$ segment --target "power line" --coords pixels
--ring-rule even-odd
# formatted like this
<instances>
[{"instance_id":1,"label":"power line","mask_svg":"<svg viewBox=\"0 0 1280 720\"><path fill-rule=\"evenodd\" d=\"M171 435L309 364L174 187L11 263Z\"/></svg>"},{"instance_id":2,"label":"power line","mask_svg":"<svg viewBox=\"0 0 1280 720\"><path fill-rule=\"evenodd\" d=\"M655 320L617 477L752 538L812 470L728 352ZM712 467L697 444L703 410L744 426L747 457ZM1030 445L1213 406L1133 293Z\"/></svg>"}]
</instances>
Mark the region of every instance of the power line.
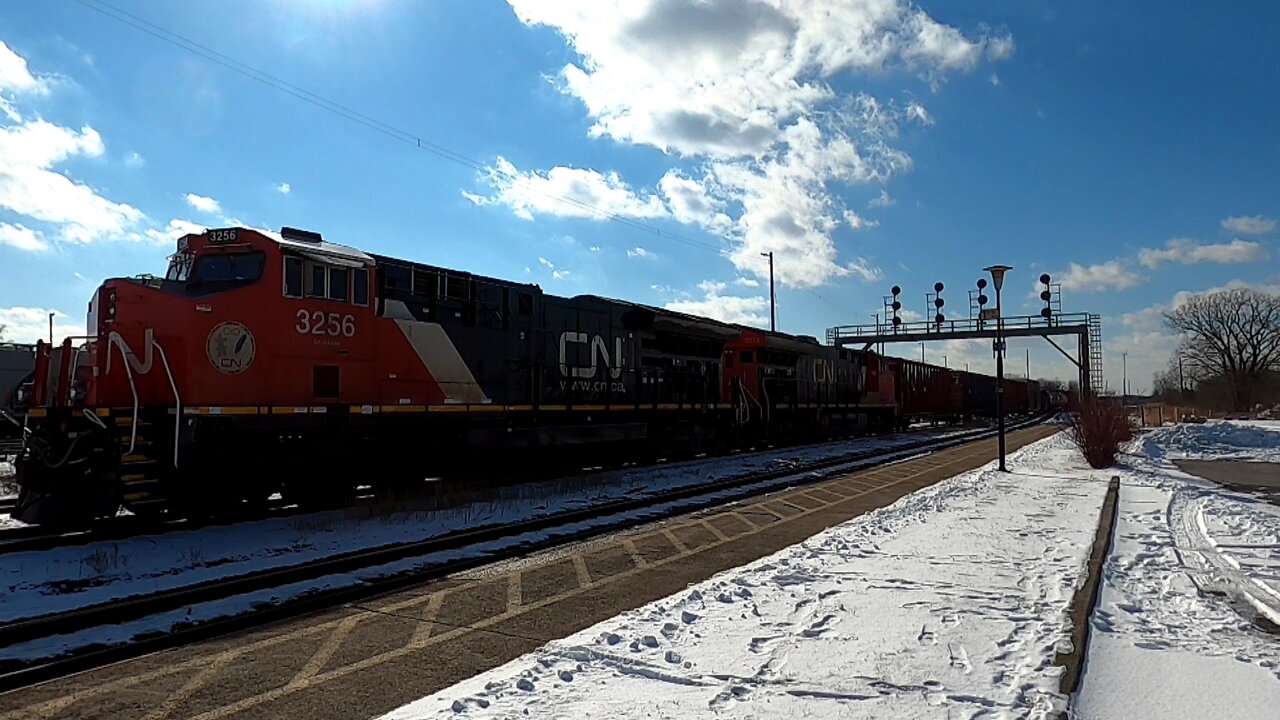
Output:
<instances>
[{"instance_id":1,"label":"power line","mask_svg":"<svg viewBox=\"0 0 1280 720\"><path fill-rule=\"evenodd\" d=\"M508 173L377 119L352 108L312 92L188 38L100 0L74 0L79 4L168 43L279 91L416 148L476 171L505 179L514 185L522 182L522 178ZM531 192L575 207L600 217L688 245L723 254L723 248L654 226L571 197L543 191L531 186L526 186Z\"/></svg>"},{"instance_id":2,"label":"power line","mask_svg":"<svg viewBox=\"0 0 1280 720\"><path fill-rule=\"evenodd\" d=\"M481 173L502 178L514 185L522 183L523 179L401 129L347 106L310 91L135 15L101 0L75 0L78 4L260 83L393 139ZM600 217L689 246L711 251L723 257L727 255L725 248L688 237L593 205L578 199L545 191L526 185L531 192L573 206ZM812 289L804 290L841 313L846 311ZM747 256L747 260L763 263L763 259Z\"/></svg>"}]
</instances>

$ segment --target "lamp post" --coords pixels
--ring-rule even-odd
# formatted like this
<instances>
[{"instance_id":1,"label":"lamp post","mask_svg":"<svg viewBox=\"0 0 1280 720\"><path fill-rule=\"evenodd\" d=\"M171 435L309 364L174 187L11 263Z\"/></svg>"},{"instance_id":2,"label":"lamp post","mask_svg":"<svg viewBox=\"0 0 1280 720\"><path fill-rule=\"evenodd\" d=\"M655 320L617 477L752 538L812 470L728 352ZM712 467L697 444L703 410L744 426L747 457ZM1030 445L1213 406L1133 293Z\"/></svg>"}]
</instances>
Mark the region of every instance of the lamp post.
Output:
<instances>
[{"instance_id":1,"label":"lamp post","mask_svg":"<svg viewBox=\"0 0 1280 720\"><path fill-rule=\"evenodd\" d=\"M994 347L997 365L996 400L996 410L998 425L998 437L999 471L1007 473L1006 462L1006 453L1005 422L1003 408L1003 369L1004 341L1002 333L1001 292L1005 273L1013 268L1009 266L999 265L994 265L983 269L991 275L996 294L996 317L997 321L996 336Z\"/></svg>"},{"instance_id":2,"label":"lamp post","mask_svg":"<svg viewBox=\"0 0 1280 720\"><path fill-rule=\"evenodd\" d=\"M776 303L774 285L774 253L771 251L766 253L761 253L761 255L768 258L769 262L769 277L770 299L770 328L771 332L776 332Z\"/></svg>"},{"instance_id":3,"label":"lamp post","mask_svg":"<svg viewBox=\"0 0 1280 720\"><path fill-rule=\"evenodd\" d=\"M1122 352L1122 405L1127 403L1128 390L1127 377L1127 352Z\"/></svg>"}]
</instances>

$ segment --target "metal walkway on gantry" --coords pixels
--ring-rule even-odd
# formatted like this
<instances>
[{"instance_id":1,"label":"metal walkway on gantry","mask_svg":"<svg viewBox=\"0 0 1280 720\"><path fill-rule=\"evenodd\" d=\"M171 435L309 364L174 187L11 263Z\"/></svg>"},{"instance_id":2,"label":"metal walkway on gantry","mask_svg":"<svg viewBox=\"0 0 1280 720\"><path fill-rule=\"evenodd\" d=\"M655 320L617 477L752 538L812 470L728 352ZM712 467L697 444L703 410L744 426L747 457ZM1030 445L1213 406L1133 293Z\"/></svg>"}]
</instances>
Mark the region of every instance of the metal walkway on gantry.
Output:
<instances>
[{"instance_id":1,"label":"metal walkway on gantry","mask_svg":"<svg viewBox=\"0 0 1280 720\"><path fill-rule=\"evenodd\" d=\"M837 326L827 329L827 344L841 347L861 345L864 350L883 343L922 342L970 339L1024 337L1043 337L1079 369L1079 384L1085 397L1102 386L1102 353L1101 318L1098 314L1075 313L1071 314L1054 314L1047 318L1040 316L1012 316L999 319L960 318L938 322L920 322L893 324L889 322L878 322L874 324ZM1053 336L1075 335L1077 339L1077 357L1073 357L1054 341Z\"/></svg>"}]
</instances>

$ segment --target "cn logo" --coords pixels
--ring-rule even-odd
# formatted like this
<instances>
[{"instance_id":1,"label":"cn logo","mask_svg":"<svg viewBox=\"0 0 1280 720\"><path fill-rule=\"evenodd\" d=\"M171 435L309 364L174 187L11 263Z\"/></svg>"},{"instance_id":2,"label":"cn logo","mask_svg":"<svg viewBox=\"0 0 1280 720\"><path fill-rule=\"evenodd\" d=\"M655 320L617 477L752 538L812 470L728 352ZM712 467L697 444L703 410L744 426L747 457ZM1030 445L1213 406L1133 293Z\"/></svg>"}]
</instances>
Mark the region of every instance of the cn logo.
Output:
<instances>
[{"instance_id":1,"label":"cn logo","mask_svg":"<svg viewBox=\"0 0 1280 720\"><path fill-rule=\"evenodd\" d=\"M611 378L618 379L622 373L623 356L622 352L623 338L615 336L613 354L611 358L605 339L598 334L589 339L586 333L571 331L566 331L559 336L559 366L561 375L584 379L590 379L596 377L598 365L601 359ZM590 367L570 367L568 359L570 343L590 344Z\"/></svg>"}]
</instances>

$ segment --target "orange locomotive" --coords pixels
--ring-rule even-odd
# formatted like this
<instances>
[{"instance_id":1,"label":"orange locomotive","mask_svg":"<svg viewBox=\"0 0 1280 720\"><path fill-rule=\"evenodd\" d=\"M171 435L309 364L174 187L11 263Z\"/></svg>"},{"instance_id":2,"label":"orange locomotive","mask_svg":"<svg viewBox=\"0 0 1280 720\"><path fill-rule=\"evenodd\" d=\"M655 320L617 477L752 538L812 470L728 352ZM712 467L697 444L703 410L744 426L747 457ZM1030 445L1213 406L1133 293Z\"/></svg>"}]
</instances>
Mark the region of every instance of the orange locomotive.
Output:
<instances>
[{"instance_id":1,"label":"orange locomotive","mask_svg":"<svg viewBox=\"0 0 1280 720\"><path fill-rule=\"evenodd\" d=\"M892 427L899 419L894 374L873 354L822 346L812 338L765 332L684 314L592 296L565 298L545 294L537 287L362 252L307 231L222 228L181 237L165 276L107 279L89 302L88 337L66 339L59 348L39 343L33 380L26 390L27 426L16 473L22 491L14 515L27 522L72 524L115 514L122 504L135 513L204 514L260 505L275 491L302 503L340 503L358 483L417 478L498 454L573 453L587 465L592 452L676 454L767 440L793 443Z\"/></svg>"}]
</instances>

